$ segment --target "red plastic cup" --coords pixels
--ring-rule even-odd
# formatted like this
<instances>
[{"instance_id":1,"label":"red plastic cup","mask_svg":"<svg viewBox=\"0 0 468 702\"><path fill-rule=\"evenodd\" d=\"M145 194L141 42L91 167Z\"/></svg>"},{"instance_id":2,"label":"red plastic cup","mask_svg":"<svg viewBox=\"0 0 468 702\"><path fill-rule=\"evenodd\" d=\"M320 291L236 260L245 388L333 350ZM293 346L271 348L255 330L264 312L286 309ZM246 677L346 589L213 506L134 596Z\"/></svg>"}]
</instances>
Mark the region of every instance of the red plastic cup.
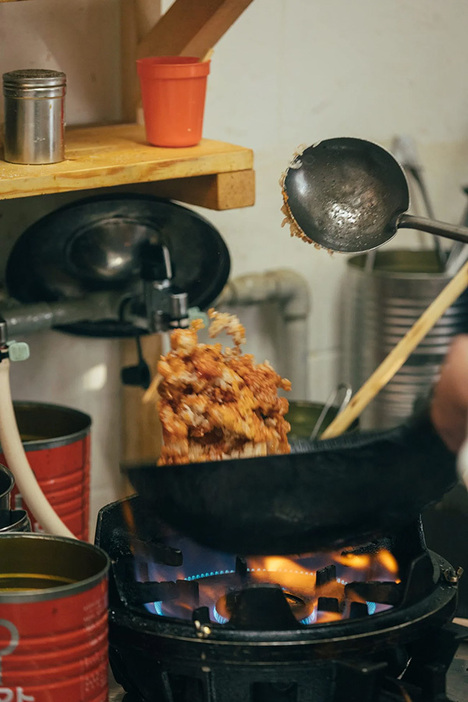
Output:
<instances>
[{"instance_id":1,"label":"red plastic cup","mask_svg":"<svg viewBox=\"0 0 468 702\"><path fill-rule=\"evenodd\" d=\"M147 141L152 145L166 147L180 147L195 146L200 142L202 135L207 79L210 69L210 61L201 62L195 57L162 56L160 57L150 57L137 60L137 69L140 81L144 117Z\"/></svg>"}]
</instances>

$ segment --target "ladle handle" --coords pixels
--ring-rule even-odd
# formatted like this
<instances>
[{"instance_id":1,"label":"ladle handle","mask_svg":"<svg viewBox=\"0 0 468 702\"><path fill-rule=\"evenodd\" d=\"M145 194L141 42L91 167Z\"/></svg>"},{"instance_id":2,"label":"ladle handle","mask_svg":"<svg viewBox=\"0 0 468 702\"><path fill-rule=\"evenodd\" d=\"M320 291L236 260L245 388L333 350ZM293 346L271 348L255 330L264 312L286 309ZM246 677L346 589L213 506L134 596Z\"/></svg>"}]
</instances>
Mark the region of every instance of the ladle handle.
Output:
<instances>
[{"instance_id":1,"label":"ladle handle","mask_svg":"<svg viewBox=\"0 0 468 702\"><path fill-rule=\"evenodd\" d=\"M331 423L321 435L321 439L331 438L341 435L361 413L378 393L393 377L424 337L445 312L468 286L468 263L466 263L429 306L411 328L392 350L369 378L356 393L352 398L347 406Z\"/></svg>"},{"instance_id":2,"label":"ladle handle","mask_svg":"<svg viewBox=\"0 0 468 702\"><path fill-rule=\"evenodd\" d=\"M450 224L431 219L413 215L403 214L398 221L398 228L408 228L422 231L465 243L468 243L468 227L455 225Z\"/></svg>"}]
</instances>

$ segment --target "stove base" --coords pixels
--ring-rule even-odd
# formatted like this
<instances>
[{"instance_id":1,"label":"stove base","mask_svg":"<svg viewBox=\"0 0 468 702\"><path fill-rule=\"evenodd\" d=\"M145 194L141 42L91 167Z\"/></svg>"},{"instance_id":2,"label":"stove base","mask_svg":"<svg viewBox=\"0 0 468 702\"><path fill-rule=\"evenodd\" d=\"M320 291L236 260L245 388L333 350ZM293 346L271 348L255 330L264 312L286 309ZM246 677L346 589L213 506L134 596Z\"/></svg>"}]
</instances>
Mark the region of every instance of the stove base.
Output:
<instances>
[{"instance_id":1,"label":"stove base","mask_svg":"<svg viewBox=\"0 0 468 702\"><path fill-rule=\"evenodd\" d=\"M203 551L189 539L173 532L161 523L157 532L130 534L124 515L130 508L135 520L140 513L134 499L102 509L97 536L98 542L111 556L109 636L111 666L117 680L127 690L126 702L404 702L460 702L446 692L448 671L461 641L467 638L467 630L451 623L456 613L459 573L439 555L427 550L419 520L399 534L363 547L350 554L367 562L366 578L359 582L335 571L334 564L303 569L301 556L293 562L293 570L262 568L261 573L273 574L276 582L282 572L309 576L312 569L320 583L314 582L318 593L317 611L339 615L312 623L290 614L300 599L297 584L250 583L246 574L256 572L256 566L232 555L227 568L221 554ZM398 563L399 580L371 575L372 555L384 551ZM224 600L217 589L210 600L203 589L222 579ZM219 622L222 604L231 617ZM282 607L271 597L280 590ZM159 603L159 609L149 610L145 603ZM320 589L330 583L332 597ZM380 604L386 608L375 613L371 608ZM352 603L346 599L351 594L358 595ZM350 609L355 604L362 605L358 612ZM286 622L283 615L285 607L290 615ZM148 570L141 574L142 563Z\"/></svg>"},{"instance_id":2,"label":"stove base","mask_svg":"<svg viewBox=\"0 0 468 702\"><path fill-rule=\"evenodd\" d=\"M468 643L462 643L459 647L447 674L447 699L451 702L466 702L468 699ZM124 691L114 680L111 680L109 702L145 702L140 698L136 697ZM402 696L395 698L398 702L402 702ZM392 699L387 697L387 700Z\"/></svg>"},{"instance_id":3,"label":"stove base","mask_svg":"<svg viewBox=\"0 0 468 702\"><path fill-rule=\"evenodd\" d=\"M468 697L468 643L459 644L461 640L468 637L467 628L451 624L441 629L425 632L425 636L404 647L396 646L384 655L370 655L366 662L361 655L357 659L338 660L311 660L309 665L299 667L293 663L278 668L265 666L260 672L255 666L249 669L243 666L235 670L230 666L217 665L214 670L204 668L205 677L199 677L195 671L193 675L167 671L161 678L157 670L145 680L138 692L129 693L121 699L127 702L237 702L400 702L405 698L414 702L465 702ZM403 664L405 655L412 658L403 674L399 675L399 667ZM113 669L119 673L114 655Z\"/></svg>"}]
</instances>

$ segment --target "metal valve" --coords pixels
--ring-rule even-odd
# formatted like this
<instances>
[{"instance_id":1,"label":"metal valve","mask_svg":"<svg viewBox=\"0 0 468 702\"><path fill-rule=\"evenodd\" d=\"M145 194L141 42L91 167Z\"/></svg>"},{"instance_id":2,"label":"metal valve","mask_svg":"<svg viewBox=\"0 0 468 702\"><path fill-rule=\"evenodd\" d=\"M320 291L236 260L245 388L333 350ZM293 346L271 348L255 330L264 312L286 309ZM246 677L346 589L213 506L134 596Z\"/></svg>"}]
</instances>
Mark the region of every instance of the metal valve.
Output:
<instances>
[{"instance_id":1,"label":"metal valve","mask_svg":"<svg viewBox=\"0 0 468 702\"><path fill-rule=\"evenodd\" d=\"M145 318L145 325L150 333L163 332L178 327L186 327L189 323L188 294L178 289L173 283L173 275L172 264L168 248L162 244L147 240L140 246L140 257L141 263L140 274L142 282L142 293L130 302L130 314Z\"/></svg>"},{"instance_id":2,"label":"metal valve","mask_svg":"<svg viewBox=\"0 0 468 702\"><path fill-rule=\"evenodd\" d=\"M0 318L0 362L7 358L12 362L17 362L27 360L30 355L30 350L28 344L25 342L17 342L14 340L8 341L8 335L7 324L5 320Z\"/></svg>"}]
</instances>

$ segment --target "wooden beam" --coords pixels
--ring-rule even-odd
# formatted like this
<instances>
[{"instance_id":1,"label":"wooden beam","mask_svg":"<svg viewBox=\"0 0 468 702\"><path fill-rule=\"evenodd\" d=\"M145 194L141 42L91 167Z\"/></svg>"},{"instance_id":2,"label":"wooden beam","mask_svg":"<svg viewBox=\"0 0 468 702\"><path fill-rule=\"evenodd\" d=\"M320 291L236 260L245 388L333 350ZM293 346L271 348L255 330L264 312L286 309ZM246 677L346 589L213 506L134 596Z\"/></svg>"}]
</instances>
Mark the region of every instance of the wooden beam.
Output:
<instances>
[{"instance_id":1,"label":"wooden beam","mask_svg":"<svg viewBox=\"0 0 468 702\"><path fill-rule=\"evenodd\" d=\"M176 0L173 4L141 42L138 47L138 56L142 57L154 55L190 55L200 57L204 56L221 38L253 0Z\"/></svg>"},{"instance_id":2,"label":"wooden beam","mask_svg":"<svg viewBox=\"0 0 468 702\"><path fill-rule=\"evenodd\" d=\"M121 88L122 122L136 122L140 100L140 90L136 67L137 49L141 40L151 29L159 19L161 15L160 0L120 0L121 47Z\"/></svg>"},{"instance_id":3,"label":"wooden beam","mask_svg":"<svg viewBox=\"0 0 468 702\"><path fill-rule=\"evenodd\" d=\"M214 210L225 210L253 206L255 202L255 173L252 169L227 173L187 178L181 178L154 183L151 187L151 191L154 195Z\"/></svg>"}]
</instances>

